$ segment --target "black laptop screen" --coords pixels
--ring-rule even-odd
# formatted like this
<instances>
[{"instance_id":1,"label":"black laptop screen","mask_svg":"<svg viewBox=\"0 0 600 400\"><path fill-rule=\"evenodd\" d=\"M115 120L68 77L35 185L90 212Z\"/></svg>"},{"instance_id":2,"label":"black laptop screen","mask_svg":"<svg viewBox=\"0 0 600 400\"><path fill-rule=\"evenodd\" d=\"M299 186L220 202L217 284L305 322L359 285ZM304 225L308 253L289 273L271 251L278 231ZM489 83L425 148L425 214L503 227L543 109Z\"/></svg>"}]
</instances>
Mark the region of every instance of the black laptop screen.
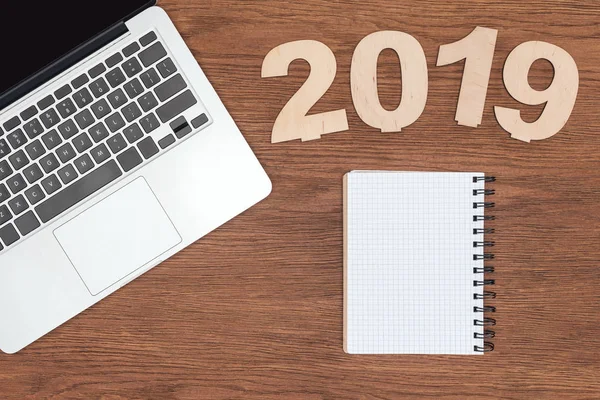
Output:
<instances>
[{"instance_id":1,"label":"black laptop screen","mask_svg":"<svg viewBox=\"0 0 600 400\"><path fill-rule=\"evenodd\" d=\"M0 9L0 48L2 52L0 59L0 95L17 84L106 29L128 16L156 1L144 0L95 0L91 1L75 0L58 0L36 1L18 0L16 1L4 1Z\"/></svg>"}]
</instances>

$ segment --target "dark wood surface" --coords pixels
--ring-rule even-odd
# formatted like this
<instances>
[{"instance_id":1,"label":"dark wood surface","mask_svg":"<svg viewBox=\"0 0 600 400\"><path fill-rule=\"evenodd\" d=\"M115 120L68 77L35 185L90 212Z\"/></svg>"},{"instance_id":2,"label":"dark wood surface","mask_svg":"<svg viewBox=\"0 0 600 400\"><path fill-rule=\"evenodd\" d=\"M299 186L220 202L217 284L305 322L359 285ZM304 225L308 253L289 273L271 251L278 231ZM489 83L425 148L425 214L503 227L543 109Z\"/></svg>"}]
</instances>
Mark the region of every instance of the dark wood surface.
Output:
<instances>
[{"instance_id":1,"label":"dark wood surface","mask_svg":"<svg viewBox=\"0 0 600 400\"><path fill-rule=\"evenodd\" d=\"M596 0L509 0L301 1L231 0L225 1L165 0L160 3L167 10L272 179L274 187L271 197L13 357L0 354L0 398L212 399L398 399L405 398L572 399L600 399L600 207L599 87L600 75L600 6ZM419 356L348 356L342 350L342 174L353 169L483 171L497 177L496 265L498 321L495 352L481 357ZM352 105L349 82L350 61L356 44L368 33L387 29L404 31L418 38L426 53L429 67L429 99L424 113L415 124L396 134L383 134L361 122ZM493 116L493 105L519 106L505 91L501 78L503 61L514 46L529 40L545 40L566 49L578 63L581 83L575 109L564 131L549 139L529 144L508 138ZM317 141L270 144L270 131L278 112L309 74L306 63L294 62L287 78L260 79L262 59L276 45L298 39L316 39L330 46L338 60L338 78L313 112L346 108L351 130L328 135ZM434 67L439 46L465 37L477 24L500 30L483 123L478 129L459 127L453 122L463 66ZM399 102L400 72L395 54L387 50L380 58L381 101L390 108ZM536 62L529 76L534 87L541 88L551 82L552 68L545 62ZM521 106L526 118L534 120L543 107Z\"/></svg>"}]
</instances>

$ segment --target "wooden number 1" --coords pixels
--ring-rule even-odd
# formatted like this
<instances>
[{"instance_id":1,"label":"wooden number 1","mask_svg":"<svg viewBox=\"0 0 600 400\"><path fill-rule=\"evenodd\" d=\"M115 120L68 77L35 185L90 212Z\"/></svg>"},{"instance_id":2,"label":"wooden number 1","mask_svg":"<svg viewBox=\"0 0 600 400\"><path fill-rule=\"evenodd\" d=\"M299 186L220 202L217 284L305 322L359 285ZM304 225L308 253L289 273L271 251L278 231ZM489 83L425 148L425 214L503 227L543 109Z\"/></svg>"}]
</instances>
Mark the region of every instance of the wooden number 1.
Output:
<instances>
[{"instance_id":1,"label":"wooden number 1","mask_svg":"<svg viewBox=\"0 0 600 400\"><path fill-rule=\"evenodd\" d=\"M337 66L334 54L325 44L312 40L301 40L280 45L269 52L263 61L262 72L262 77L288 76L288 68L292 61L299 59L304 59L310 64L311 70L309 77L304 84L289 101L281 111L274 124L272 135L272 143L277 143L297 139L304 141L318 139L324 134L348 130L348 120L344 109L312 115L306 115L313 106L327 91L335 79Z\"/></svg>"},{"instance_id":2,"label":"wooden number 1","mask_svg":"<svg viewBox=\"0 0 600 400\"><path fill-rule=\"evenodd\" d=\"M420 43L412 36L406 33L395 31L380 31L369 35L360 41L354 53L351 66L351 84L352 96L355 108L360 118L367 124L384 132L399 132L403 128L415 122L423 112L426 104L428 92L428 73L425 55ZM401 101L397 109L393 111L385 110L380 104L377 85L377 67L379 54L385 49L392 49L397 53L400 60L402 77L402 94Z\"/></svg>"},{"instance_id":3,"label":"wooden number 1","mask_svg":"<svg viewBox=\"0 0 600 400\"><path fill-rule=\"evenodd\" d=\"M465 63L461 87L455 119L459 125L476 127L481 124L493 60L498 30L481 27L476 27L468 36L456 42L440 46L437 63L437 67L455 63L464 59Z\"/></svg>"},{"instance_id":4,"label":"wooden number 1","mask_svg":"<svg viewBox=\"0 0 600 400\"><path fill-rule=\"evenodd\" d=\"M503 74L504 83L509 93L515 100L528 105L537 105L545 103L545 107L539 119L531 123L523 121L519 110L495 106L495 112L499 124L515 138L527 142L549 138L557 133L564 127L572 112L577 96L579 84L579 75L576 63L569 53L559 47L549 43L537 41L530 41L517 46L509 55L505 63ZM542 91L535 90L528 84L528 75L530 68L535 61L542 58L548 60L554 67L554 78L549 87Z\"/></svg>"}]
</instances>

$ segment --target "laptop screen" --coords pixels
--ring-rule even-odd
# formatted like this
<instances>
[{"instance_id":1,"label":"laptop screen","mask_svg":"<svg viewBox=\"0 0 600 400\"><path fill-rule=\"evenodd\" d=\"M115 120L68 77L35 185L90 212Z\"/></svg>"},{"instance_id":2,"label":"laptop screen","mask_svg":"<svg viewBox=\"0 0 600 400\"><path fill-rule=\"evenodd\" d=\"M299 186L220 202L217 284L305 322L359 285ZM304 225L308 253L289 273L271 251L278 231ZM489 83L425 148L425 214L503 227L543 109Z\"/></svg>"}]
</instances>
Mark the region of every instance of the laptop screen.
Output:
<instances>
[{"instance_id":1,"label":"laptop screen","mask_svg":"<svg viewBox=\"0 0 600 400\"><path fill-rule=\"evenodd\" d=\"M0 48L2 52L0 59L0 96L9 89L96 35L126 17L147 6L155 3L155 1L143 0L96 0L92 1L72 0L58 0L33 2L22 0L4 2L0 15Z\"/></svg>"}]
</instances>

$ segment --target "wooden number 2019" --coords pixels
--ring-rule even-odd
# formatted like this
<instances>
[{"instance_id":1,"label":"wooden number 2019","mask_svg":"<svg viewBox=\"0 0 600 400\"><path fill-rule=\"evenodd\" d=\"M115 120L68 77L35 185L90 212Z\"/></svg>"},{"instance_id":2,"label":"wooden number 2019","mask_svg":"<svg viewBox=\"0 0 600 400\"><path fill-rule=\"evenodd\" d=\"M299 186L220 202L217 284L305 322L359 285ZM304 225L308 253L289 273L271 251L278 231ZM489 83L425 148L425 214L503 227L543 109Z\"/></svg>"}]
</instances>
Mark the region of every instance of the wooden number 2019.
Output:
<instances>
[{"instance_id":1,"label":"wooden number 2019","mask_svg":"<svg viewBox=\"0 0 600 400\"><path fill-rule=\"evenodd\" d=\"M415 122L424 110L428 92L428 73L425 55L423 49L417 40L409 34L395 31L381 31L368 35L356 46L351 65L351 89L354 106L360 118L368 125L385 132L397 132ZM530 123L523 121L518 110L495 106L495 114L500 125L514 138L525 141L546 139L557 133L564 127L572 112L578 92L579 78L577 67L573 59L566 51L552 44L537 41L524 43L515 48L506 60L503 79L508 92L516 100L528 105L546 104L543 112L537 121ZM311 65L311 73L307 81L282 110L273 127L272 143L297 139L308 140L318 139L324 134L343 131L349 129L345 109L307 116L310 109L326 92L334 81L337 66L335 56L327 46L317 41L297 41L281 45L271 50L263 62L262 77L286 76L289 64L296 59L304 59ZM477 26L468 36L454 43L440 46L437 66L443 66L465 60L463 76L456 114L456 120L459 125L474 127L481 125L496 44L497 30ZM377 86L377 63L379 54L386 49L393 49L399 56L403 80L401 101L396 110L388 111L381 106ZM543 91L535 90L528 85L528 71L537 59L547 59L554 66L554 78L552 84Z\"/></svg>"}]
</instances>

